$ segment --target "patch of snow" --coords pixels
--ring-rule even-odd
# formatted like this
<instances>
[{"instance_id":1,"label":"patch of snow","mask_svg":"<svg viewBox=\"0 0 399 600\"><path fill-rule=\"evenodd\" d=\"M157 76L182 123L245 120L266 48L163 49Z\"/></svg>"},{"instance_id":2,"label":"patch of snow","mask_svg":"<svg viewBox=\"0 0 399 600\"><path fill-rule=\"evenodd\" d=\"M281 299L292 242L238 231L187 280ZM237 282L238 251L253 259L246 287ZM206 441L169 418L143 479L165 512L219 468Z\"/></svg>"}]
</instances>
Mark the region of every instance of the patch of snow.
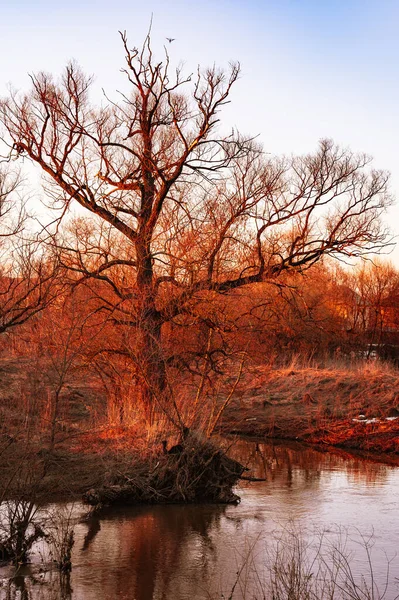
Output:
<instances>
[{"instance_id":1,"label":"patch of snow","mask_svg":"<svg viewBox=\"0 0 399 600\"><path fill-rule=\"evenodd\" d=\"M368 424L371 423L380 423L382 419L374 418L366 419L364 415L359 415L359 418L354 418L353 417L352 422L356 422ZM386 417L382 420L389 421L393 421L399 418L396 416L392 417Z\"/></svg>"}]
</instances>

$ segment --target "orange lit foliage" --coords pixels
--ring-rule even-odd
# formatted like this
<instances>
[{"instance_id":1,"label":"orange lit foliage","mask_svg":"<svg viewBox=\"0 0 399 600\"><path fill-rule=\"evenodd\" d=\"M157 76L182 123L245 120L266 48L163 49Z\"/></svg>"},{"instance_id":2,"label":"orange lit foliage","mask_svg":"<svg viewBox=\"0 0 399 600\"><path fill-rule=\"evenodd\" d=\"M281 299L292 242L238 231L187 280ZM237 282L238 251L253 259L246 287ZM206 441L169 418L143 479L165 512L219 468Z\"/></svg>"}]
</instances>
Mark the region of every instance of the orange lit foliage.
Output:
<instances>
[{"instance_id":1,"label":"orange lit foliage","mask_svg":"<svg viewBox=\"0 0 399 600\"><path fill-rule=\"evenodd\" d=\"M197 296L189 314L164 326L163 332L164 352L168 358L169 379L177 384L203 372L206 363L208 377L231 366L231 359L244 350L253 363L283 363L294 354L317 357L333 354L339 348L342 354L366 355L371 343L376 343L374 314L383 315L383 326L378 329L378 341L381 351L395 342L399 329L395 322L395 299L398 293L398 274L391 266L380 263L351 271L320 263L305 274L287 274L279 279L279 283L260 283L252 285L249 293L244 287L227 295L206 293ZM66 269L64 276L53 289L54 304L1 340L5 352L9 340L14 348L20 345L20 353L29 356L37 355L47 391L44 397L52 399L47 411L48 420L57 412L57 389L77 378L83 380L94 376L101 379L109 403L101 410L111 423L130 422L137 417L137 374L134 361L136 339L131 330L103 311L104 303L114 304L115 298L106 282L91 277L76 286L79 276ZM64 419L64 413L59 410L56 418Z\"/></svg>"},{"instance_id":2,"label":"orange lit foliage","mask_svg":"<svg viewBox=\"0 0 399 600\"><path fill-rule=\"evenodd\" d=\"M391 200L387 190L388 178L385 172L368 169L370 159L323 140L314 154L288 158L266 157L260 145L236 132L224 134L218 124L221 112L239 75L239 66L234 64L226 74L215 67L200 72L194 81L179 69L172 74L167 54L162 62L156 62L148 35L141 49L130 49L125 34L121 35L126 61L124 70L130 90L99 109L89 104L90 79L73 63L69 64L58 81L44 72L32 77L32 90L26 94L13 93L0 103L0 118L7 133L11 158L26 157L46 175L46 192L63 218L74 202L84 209L86 215L54 233L53 245L72 282L86 287L88 316L102 332L92 353L104 374L112 380L121 363L138 389L136 395L150 420L173 405L171 369L195 368L204 352L214 368L237 348L254 346L254 332L261 345L268 335L281 351L299 341L299 347L328 344L322 325L330 320L326 303L320 304L321 285L305 289L299 275L328 255L351 257L382 249L388 237L379 217ZM290 293L293 285L300 293Z\"/></svg>"}]
</instances>

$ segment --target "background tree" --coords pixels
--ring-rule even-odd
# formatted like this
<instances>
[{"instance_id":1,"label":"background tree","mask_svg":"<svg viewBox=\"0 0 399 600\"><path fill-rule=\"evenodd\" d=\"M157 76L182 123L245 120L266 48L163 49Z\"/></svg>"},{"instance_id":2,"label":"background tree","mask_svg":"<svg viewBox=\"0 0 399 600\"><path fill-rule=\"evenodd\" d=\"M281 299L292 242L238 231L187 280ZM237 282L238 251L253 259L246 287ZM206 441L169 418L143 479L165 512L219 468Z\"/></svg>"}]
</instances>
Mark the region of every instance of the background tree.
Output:
<instances>
[{"instance_id":1,"label":"background tree","mask_svg":"<svg viewBox=\"0 0 399 600\"><path fill-rule=\"evenodd\" d=\"M384 355L383 346L392 344L397 345L397 307L398 273L392 264L379 261L374 261L359 265L350 272L342 271L341 276L341 289L337 294L337 299L341 296L339 301L344 318L344 328L346 333L363 352L366 358L379 354Z\"/></svg>"},{"instance_id":2,"label":"background tree","mask_svg":"<svg viewBox=\"0 0 399 600\"><path fill-rule=\"evenodd\" d=\"M43 250L40 243L33 235L26 232L28 218L23 197L19 192L21 185L21 179L19 173L12 169L9 164L2 164L0 171L0 334L24 323L30 318L42 311L54 298L56 293L55 279L57 271L56 260Z\"/></svg>"},{"instance_id":3,"label":"background tree","mask_svg":"<svg viewBox=\"0 0 399 600\"><path fill-rule=\"evenodd\" d=\"M368 171L369 158L335 146L331 141L322 141L316 154L283 159L266 158L260 146L234 132L224 136L219 129L219 115L239 74L239 65L232 65L226 74L215 67L198 73L195 78L184 77L180 69L172 70L167 52L163 63L155 60L148 35L141 50L129 48L125 33L122 37L126 62L124 72L131 90L102 108L89 105L88 92L91 80L73 63L68 65L59 81L44 73L32 76L32 90L27 94L13 93L1 102L1 116L12 155L27 156L47 175L47 190L64 216L73 201L78 203L92 215L92 220L78 220L73 237L67 233L56 240L63 263L74 272L75 281L94 281L99 307L116 326L135 362L141 398L150 418L167 387L167 364L176 364L179 352L166 353L165 336L172 330L201 320L201 308L212 298L260 282L275 280L288 270L304 270L328 254L351 258L381 248L388 237L378 218L391 200L387 192L388 175L382 171Z\"/></svg>"}]
</instances>

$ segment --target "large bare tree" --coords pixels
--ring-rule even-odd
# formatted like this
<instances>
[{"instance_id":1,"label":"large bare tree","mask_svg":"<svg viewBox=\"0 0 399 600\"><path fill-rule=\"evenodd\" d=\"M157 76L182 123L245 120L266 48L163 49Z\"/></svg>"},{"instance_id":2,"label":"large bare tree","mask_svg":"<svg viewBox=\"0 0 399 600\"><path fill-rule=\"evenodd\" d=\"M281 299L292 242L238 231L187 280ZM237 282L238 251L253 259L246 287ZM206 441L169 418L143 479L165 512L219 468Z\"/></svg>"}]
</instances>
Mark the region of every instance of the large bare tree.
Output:
<instances>
[{"instance_id":1,"label":"large bare tree","mask_svg":"<svg viewBox=\"0 0 399 600\"><path fill-rule=\"evenodd\" d=\"M44 73L32 76L32 90L26 94L14 93L1 101L1 117L11 154L30 158L47 176L47 190L64 216L73 201L92 214L91 220L78 219L73 226L75 235L58 240L63 259L81 281L98 280L108 292L101 292L101 307L124 333L134 339L137 370L143 400L150 414L166 385L166 357L162 338L170 324L188 323L200 302L244 286L278 278L283 271L308 268L326 254L347 257L381 249L388 235L381 225L380 214L390 202L387 173L368 169L369 158L335 146L331 141L322 141L315 154L275 160L264 154L259 144L234 132L223 136L219 122L220 113L239 74L239 65L232 65L226 73L214 67L185 78L180 69L172 70L167 52L162 63L155 60L148 35L141 49L129 47L126 35L122 34L128 90L99 108L89 103L90 81L73 62L67 66L59 81Z\"/></svg>"}]
</instances>

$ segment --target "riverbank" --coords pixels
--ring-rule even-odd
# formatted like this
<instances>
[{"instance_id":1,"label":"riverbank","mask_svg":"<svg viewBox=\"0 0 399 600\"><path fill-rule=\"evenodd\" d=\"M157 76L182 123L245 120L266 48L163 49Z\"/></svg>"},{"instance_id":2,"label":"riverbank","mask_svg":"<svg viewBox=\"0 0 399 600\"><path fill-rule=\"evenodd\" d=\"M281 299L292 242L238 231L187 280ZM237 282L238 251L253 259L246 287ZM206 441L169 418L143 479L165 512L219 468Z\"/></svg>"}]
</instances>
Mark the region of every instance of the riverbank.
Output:
<instances>
[{"instance_id":1,"label":"riverbank","mask_svg":"<svg viewBox=\"0 0 399 600\"><path fill-rule=\"evenodd\" d=\"M203 502L233 504L240 500L232 490L246 468L227 454L231 442L217 437L208 439L199 432L189 432L185 439L170 437L163 443L159 439L161 431L149 436L144 428L131 427L107 427L81 431L65 437L52 451L47 448L48 438L33 436L28 440L20 435L8 436L8 444L0 449L0 473L1 479L0 498L33 499L38 503L61 500L81 500L83 496L87 504L93 506L107 504L148 504L199 503Z\"/></svg>"},{"instance_id":2,"label":"riverbank","mask_svg":"<svg viewBox=\"0 0 399 600\"><path fill-rule=\"evenodd\" d=\"M107 420L106 400L94 381L77 379L62 391L59 408L61 417L56 424L54 447L50 449L48 397L34 395L34 390L21 396L21 366L14 360L0 364L1 421L0 434L0 476L2 484L1 497L12 495L27 495L30 489L37 499L78 498L87 491L136 481L139 487L149 482L149 474L163 471L169 475L181 468L178 459L165 453L162 441L166 441L168 449L179 443L179 432L163 424L149 429L138 419L123 427ZM253 366L244 373L218 424L218 433L251 436L259 439L272 438L301 441L325 449L333 447L364 452L383 462L399 465L399 371L391 366L378 363L339 365L336 361L333 365L316 367L291 365L284 368ZM156 502L158 489L149 501ZM233 378L226 383L227 395ZM218 440L215 445L222 443L227 448L229 444ZM185 501L184 491L179 500ZM178 487L182 480L174 480Z\"/></svg>"},{"instance_id":3,"label":"riverbank","mask_svg":"<svg viewBox=\"0 0 399 600\"><path fill-rule=\"evenodd\" d=\"M241 387L243 391L226 409L220 425L220 432L259 437L289 439L314 444L318 444L377 453L391 453L399 456L399 371L391 365L379 363L361 363L340 366L336 363L328 367L306 367L297 368L293 365L280 369L255 367L245 375Z\"/></svg>"}]
</instances>

